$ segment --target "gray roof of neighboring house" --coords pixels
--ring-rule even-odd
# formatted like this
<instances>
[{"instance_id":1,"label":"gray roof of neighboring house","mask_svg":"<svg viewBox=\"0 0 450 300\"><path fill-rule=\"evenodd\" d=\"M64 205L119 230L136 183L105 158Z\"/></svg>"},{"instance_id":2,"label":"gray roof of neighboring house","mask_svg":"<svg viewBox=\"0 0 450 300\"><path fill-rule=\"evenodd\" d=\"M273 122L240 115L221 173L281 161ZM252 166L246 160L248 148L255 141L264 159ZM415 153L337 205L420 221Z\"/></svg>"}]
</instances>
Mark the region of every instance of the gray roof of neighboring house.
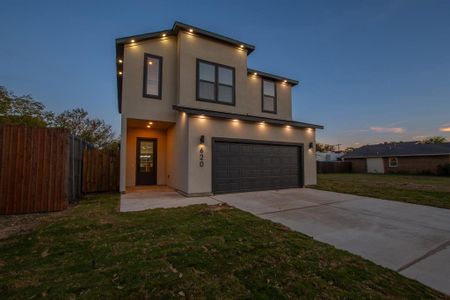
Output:
<instances>
[{"instance_id":1,"label":"gray roof of neighboring house","mask_svg":"<svg viewBox=\"0 0 450 300\"><path fill-rule=\"evenodd\" d=\"M344 156L345 159L354 158L381 157L406 156L420 156L443 155L450 155L450 143L432 144L426 144L418 142L400 142L396 143L390 143L371 145L367 145L356 149L349 153Z\"/></svg>"}]
</instances>

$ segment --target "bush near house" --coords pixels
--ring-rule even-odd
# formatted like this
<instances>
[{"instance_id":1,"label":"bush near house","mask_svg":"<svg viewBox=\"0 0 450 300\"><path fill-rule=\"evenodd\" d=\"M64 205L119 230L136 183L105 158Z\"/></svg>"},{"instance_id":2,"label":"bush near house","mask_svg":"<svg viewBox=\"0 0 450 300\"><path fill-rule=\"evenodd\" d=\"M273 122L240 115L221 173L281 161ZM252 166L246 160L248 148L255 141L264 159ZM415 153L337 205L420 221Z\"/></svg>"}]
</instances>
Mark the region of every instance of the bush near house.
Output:
<instances>
[{"instance_id":1,"label":"bush near house","mask_svg":"<svg viewBox=\"0 0 450 300\"><path fill-rule=\"evenodd\" d=\"M438 175L443 176L450 176L450 164L444 164L446 165L442 165L438 166L438 172L437 170Z\"/></svg>"},{"instance_id":2,"label":"bush near house","mask_svg":"<svg viewBox=\"0 0 450 300\"><path fill-rule=\"evenodd\" d=\"M40 224L31 232L0 240L0 294L2 299L56 298L60 299L181 298L259 298L263 299L302 298L334 299L339 298L414 298L419 299L446 298L442 294L414 281L359 257L320 242L282 226L230 207L199 205L173 209L158 209L140 212L122 213L117 212L119 194L88 195L84 201L66 211L39 217Z\"/></svg>"}]
</instances>

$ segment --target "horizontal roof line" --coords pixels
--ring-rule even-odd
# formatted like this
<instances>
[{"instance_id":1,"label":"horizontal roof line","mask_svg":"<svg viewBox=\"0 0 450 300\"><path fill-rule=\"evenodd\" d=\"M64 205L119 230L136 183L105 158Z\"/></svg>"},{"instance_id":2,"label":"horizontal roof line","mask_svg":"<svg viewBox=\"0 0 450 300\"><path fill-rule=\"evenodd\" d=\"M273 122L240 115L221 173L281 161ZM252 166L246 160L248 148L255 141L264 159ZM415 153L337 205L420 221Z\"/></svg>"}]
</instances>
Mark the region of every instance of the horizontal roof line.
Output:
<instances>
[{"instance_id":1,"label":"horizontal roof line","mask_svg":"<svg viewBox=\"0 0 450 300\"><path fill-rule=\"evenodd\" d=\"M286 77L278 76L280 75L275 75L270 73L264 72L254 69L252 69L248 68L247 70L248 74L252 74L256 73L261 76L264 77L278 80L282 81L286 80L286 82L291 83L289 84L296 85L300 83L296 80L290 79Z\"/></svg>"},{"instance_id":2,"label":"horizontal roof line","mask_svg":"<svg viewBox=\"0 0 450 300\"><path fill-rule=\"evenodd\" d=\"M116 44L124 44L131 43L132 38L136 42L154 38L158 38L162 37L162 34L166 34L166 36L170 36L177 35L180 30L184 30L189 32L190 29L193 29L193 34L197 34L224 42L240 48L242 44L249 55L254 49L255 51L255 46L241 41L218 34L209 31L193 26L176 21L171 29L160 31L141 34L118 38L116 40Z\"/></svg>"},{"instance_id":3,"label":"horizontal roof line","mask_svg":"<svg viewBox=\"0 0 450 300\"><path fill-rule=\"evenodd\" d=\"M344 159L361 158L374 158L393 157L406 157L425 156L443 156L450 155L450 152L446 152L448 153L436 153L408 154L397 154L375 155L358 156L344 155Z\"/></svg>"},{"instance_id":4,"label":"horizontal roof line","mask_svg":"<svg viewBox=\"0 0 450 300\"><path fill-rule=\"evenodd\" d=\"M289 125L294 127L305 128L309 128L324 129L323 125L319 125L301 122L289 120L276 119L264 117L255 116L251 115L247 115L232 113L228 113L216 111L181 106L177 105L173 105L173 109L190 114L199 115L204 114L202 115L208 116L227 119L237 119L245 121L256 122L266 122L271 124L282 125Z\"/></svg>"}]
</instances>

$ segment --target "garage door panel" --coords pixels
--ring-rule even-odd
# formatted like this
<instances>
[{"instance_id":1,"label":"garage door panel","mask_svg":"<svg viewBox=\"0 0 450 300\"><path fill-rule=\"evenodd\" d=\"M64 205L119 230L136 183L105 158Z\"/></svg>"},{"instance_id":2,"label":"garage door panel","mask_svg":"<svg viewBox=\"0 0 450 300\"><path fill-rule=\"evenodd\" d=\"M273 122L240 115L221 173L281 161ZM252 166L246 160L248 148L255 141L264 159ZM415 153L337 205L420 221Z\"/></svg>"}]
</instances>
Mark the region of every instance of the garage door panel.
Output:
<instances>
[{"instance_id":1,"label":"garage door panel","mask_svg":"<svg viewBox=\"0 0 450 300\"><path fill-rule=\"evenodd\" d=\"M299 146L237 142L215 141L213 152L213 191L217 193L246 191L294 187L300 186L301 163L300 159L301 149Z\"/></svg>"}]
</instances>

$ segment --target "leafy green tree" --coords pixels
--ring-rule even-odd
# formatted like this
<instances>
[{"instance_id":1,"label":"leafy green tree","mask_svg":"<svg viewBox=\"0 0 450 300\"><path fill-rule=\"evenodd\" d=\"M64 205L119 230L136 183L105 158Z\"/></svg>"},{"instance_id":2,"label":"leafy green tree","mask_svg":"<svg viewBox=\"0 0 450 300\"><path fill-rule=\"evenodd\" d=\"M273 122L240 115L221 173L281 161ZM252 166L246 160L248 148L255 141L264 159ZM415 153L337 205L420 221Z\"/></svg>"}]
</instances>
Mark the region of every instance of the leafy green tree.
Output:
<instances>
[{"instance_id":1,"label":"leafy green tree","mask_svg":"<svg viewBox=\"0 0 450 300\"><path fill-rule=\"evenodd\" d=\"M73 135L81 137L81 138L99 148L104 148L115 142L114 132L113 131L111 125L106 124L105 121L97 118L92 119L88 117L88 112L81 108L77 108L65 111L55 117L53 122L53 126L68 129Z\"/></svg>"},{"instance_id":2,"label":"leafy green tree","mask_svg":"<svg viewBox=\"0 0 450 300\"><path fill-rule=\"evenodd\" d=\"M4 87L0 85L0 124L25 125L35 127L45 127L51 123L53 118L53 113L45 110L45 106L40 102L34 100L30 95L18 96L8 90Z\"/></svg>"},{"instance_id":3,"label":"leafy green tree","mask_svg":"<svg viewBox=\"0 0 450 300\"><path fill-rule=\"evenodd\" d=\"M316 151L319 152L323 152L334 151L335 146L333 145L318 143L316 143Z\"/></svg>"},{"instance_id":4,"label":"leafy green tree","mask_svg":"<svg viewBox=\"0 0 450 300\"><path fill-rule=\"evenodd\" d=\"M447 139L445 137L441 136L432 136L434 137L430 137L423 140L421 142L425 144L438 144L447 142Z\"/></svg>"},{"instance_id":5,"label":"leafy green tree","mask_svg":"<svg viewBox=\"0 0 450 300\"><path fill-rule=\"evenodd\" d=\"M61 113L56 115L52 112L45 110L45 105L39 101L35 101L30 95L20 96L15 95L4 87L0 86L0 124L23 125L35 127L54 127L65 128L72 134L81 138L95 146L101 148L109 148L113 149L118 148L118 143L111 126L105 123L105 121L97 118L89 118L88 112L81 108L76 108L71 110L67 110Z\"/></svg>"}]
</instances>

